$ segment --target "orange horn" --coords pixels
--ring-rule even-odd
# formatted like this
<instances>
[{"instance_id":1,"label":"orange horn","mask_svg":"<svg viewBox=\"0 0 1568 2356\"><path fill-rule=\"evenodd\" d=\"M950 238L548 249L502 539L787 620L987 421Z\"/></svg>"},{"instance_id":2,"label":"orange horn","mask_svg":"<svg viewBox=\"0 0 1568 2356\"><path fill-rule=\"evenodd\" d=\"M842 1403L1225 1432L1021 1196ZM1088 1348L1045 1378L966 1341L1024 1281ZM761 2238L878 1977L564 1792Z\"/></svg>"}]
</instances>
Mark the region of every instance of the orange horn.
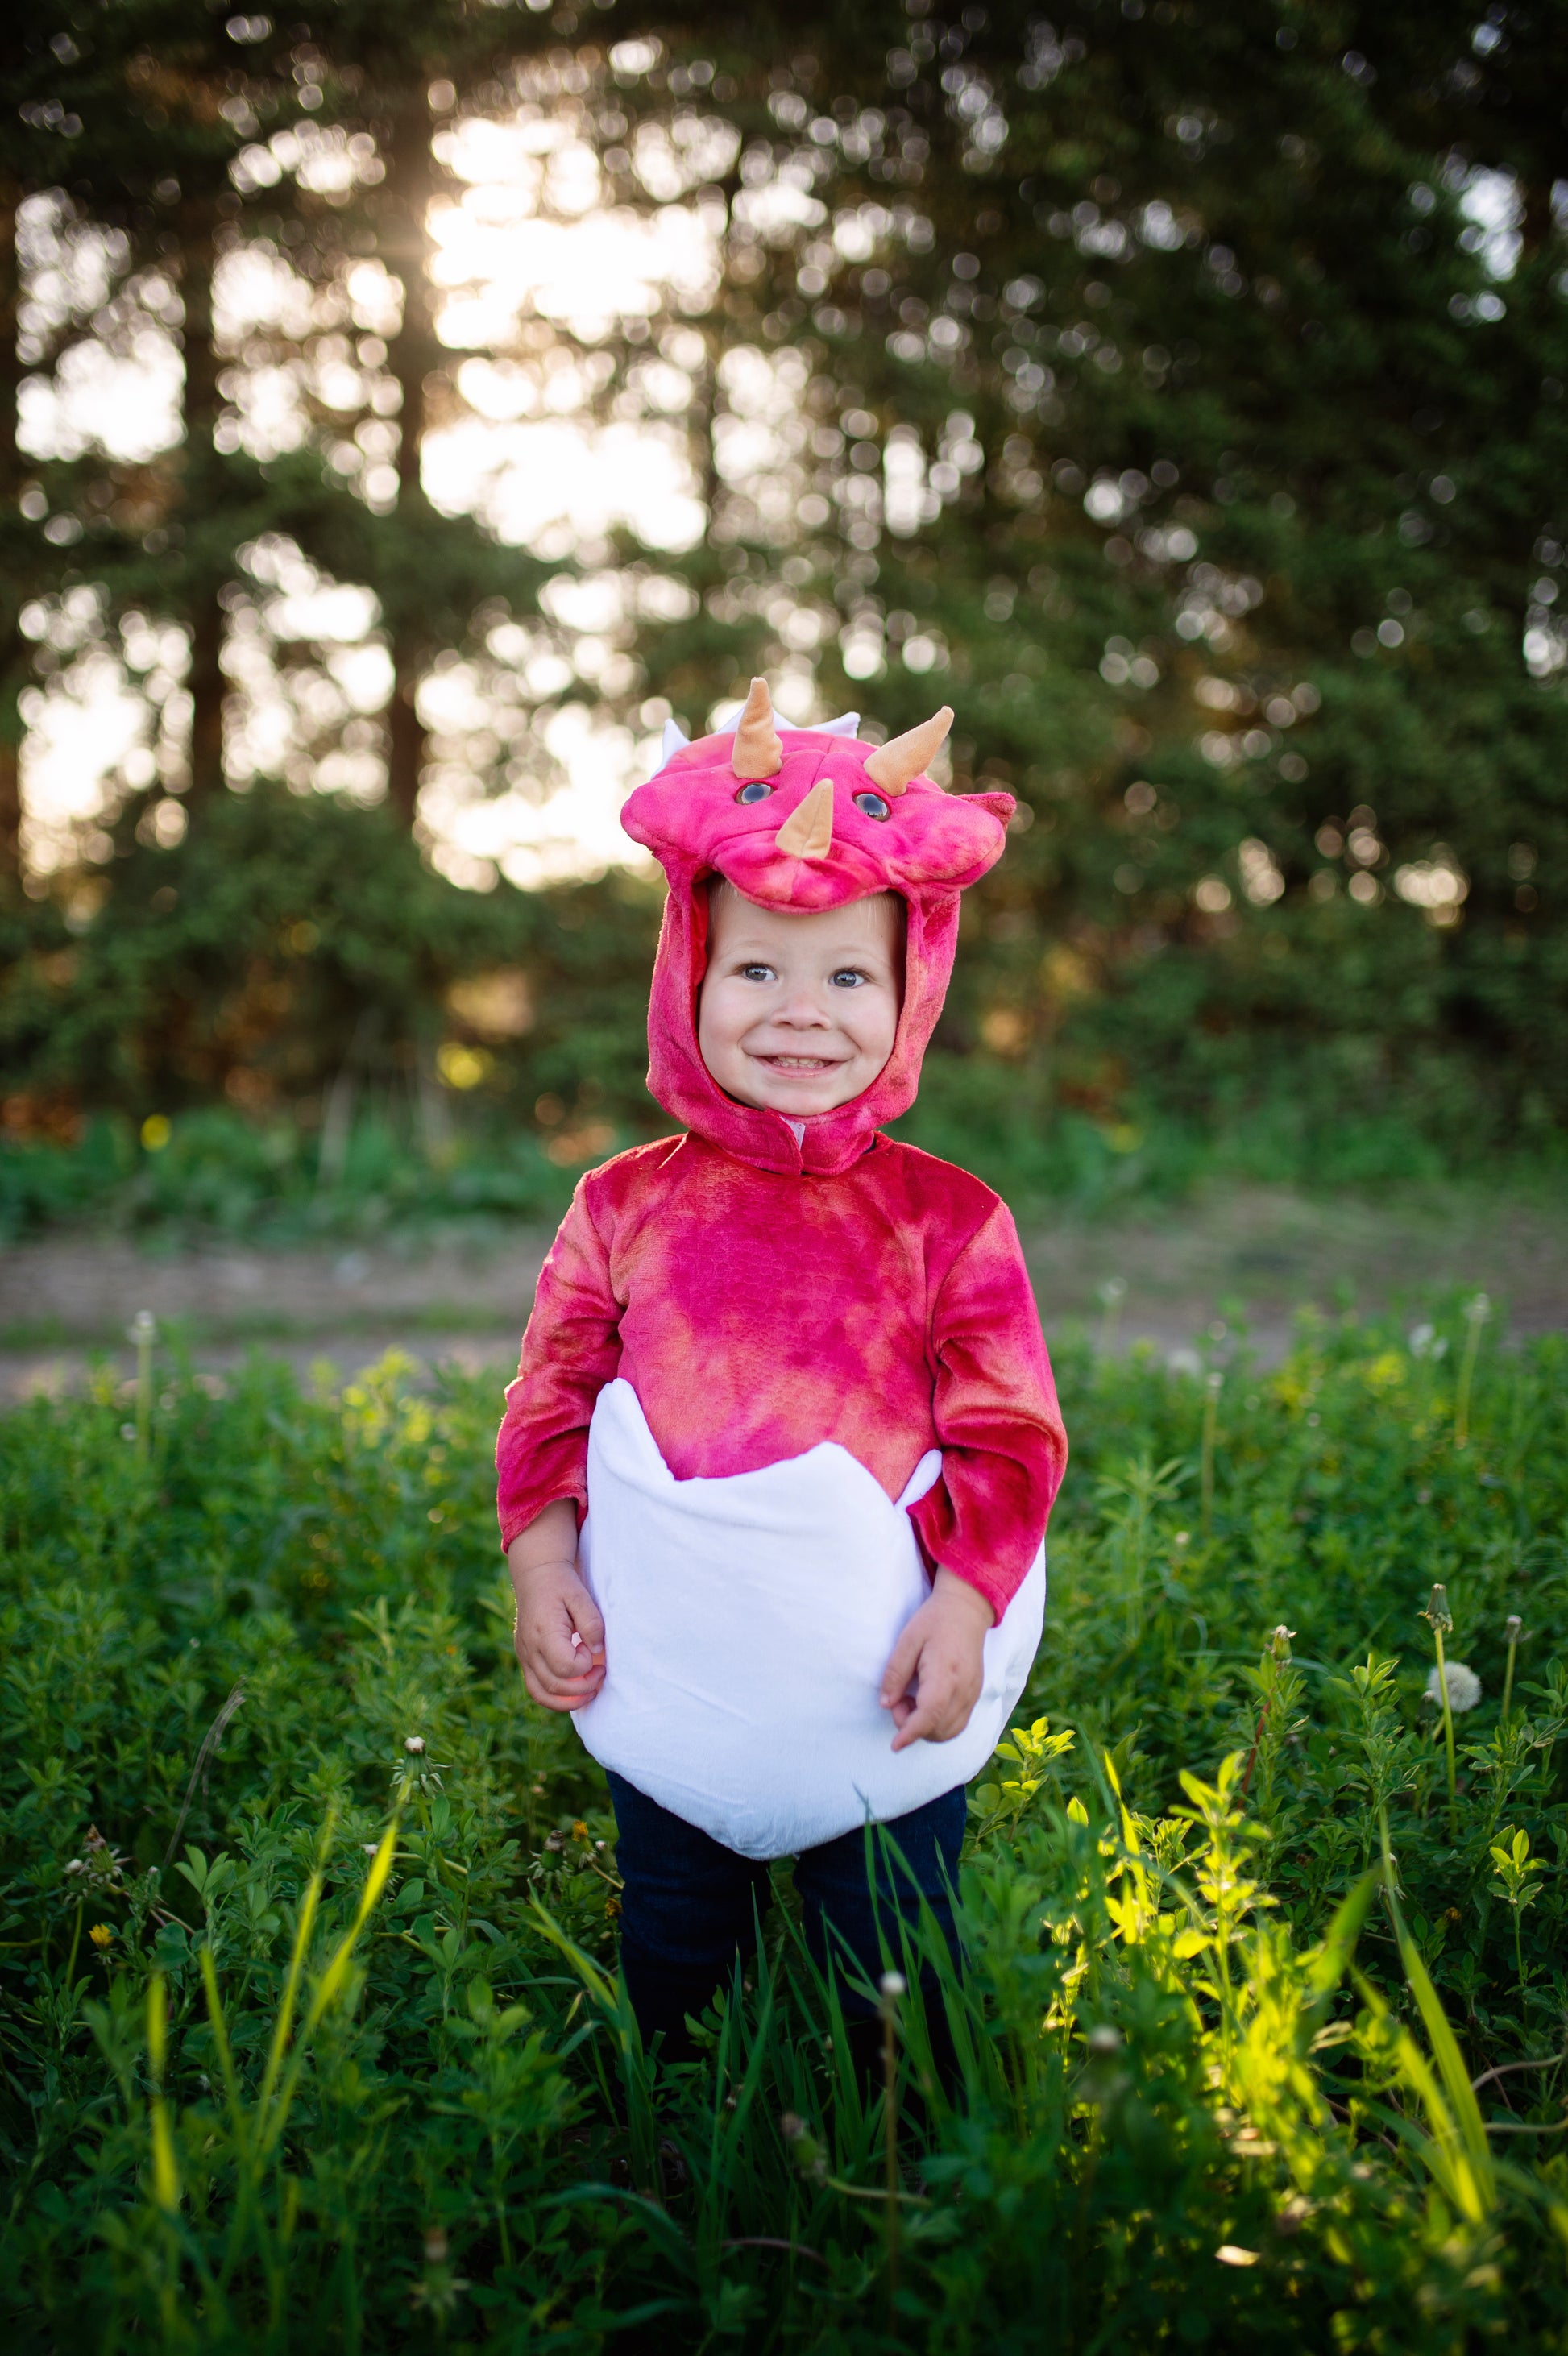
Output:
<instances>
[{"instance_id":1,"label":"orange horn","mask_svg":"<svg viewBox=\"0 0 1568 2356\"><path fill-rule=\"evenodd\" d=\"M865 764L865 774L884 793L896 797L902 794L913 778L924 773L947 736L954 717L951 708L944 705L927 722L880 746L870 755Z\"/></svg>"},{"instance_id":2,"label":"orange horn","mask_svg":"<svg viewBox=\"0 0 1568 2356\"><path fill-rule=\"evenodd\" d=\"M733 774L744 780L762 780L776 775L782 766L783 751L776 727L767 684L762 678L754 678L736 727L732 755Z\"/></svg>"},{"instance_id":3,"label":"orange horn","mask_svg":"<svg viewBox=\"0 0 1568 2356\"><path fill-rule=\"evenodd\" d=\"M779 851L804 859L822 860L831 853L832 840L833 793L831 778L822 777L778 830L774 841Z\"/></svg>"}]
</instances>

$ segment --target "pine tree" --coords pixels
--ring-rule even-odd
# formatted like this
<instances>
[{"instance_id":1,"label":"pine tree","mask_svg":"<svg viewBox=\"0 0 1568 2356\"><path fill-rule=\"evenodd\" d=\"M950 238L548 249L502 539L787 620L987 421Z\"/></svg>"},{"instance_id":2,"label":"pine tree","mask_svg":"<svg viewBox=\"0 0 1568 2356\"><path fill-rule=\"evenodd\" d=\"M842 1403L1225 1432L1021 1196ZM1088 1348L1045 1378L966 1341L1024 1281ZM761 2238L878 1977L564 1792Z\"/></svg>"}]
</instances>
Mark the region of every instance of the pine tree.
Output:
<instances>
[{"instance_id":1,"label":"pine tree","mask_svg":"<svg viewBox=\"0 0 1568 2356\"><path fill-rule=\"evenodd\" d=\"M551 79L615 202L651 210L684 178L715 235L721 284L705 316L628 322L594 344L596 416L637 404L653 351L691 387L684 429L710 528L684 556L618 538L628 610L614 629L619 684L585 669L575 690L643 730L666 708L696 727L757 668L785 676L802 716L865 701L889 730L955 702L954 780L1009 783L1023 803L1008 860L982 894L929 1094L1000 1125L1076 1106L1089 1141L1131 1153L1151 1108L1210 1124L1229 1105L1283 1098L1297 1128L1403 1100L1456 1143L1568 1107L1563 1023L1566 638L1559 622L1568 369L1554 70L1563 0L1495 10L1243 0L1081 0L1058 27L1015 1L940 16L928 2L773 12L626 5L589 17L328 5L234 76L219 30L169 2L159 70L186 77L165 124L80 107L82 205L198 251L200 218L161 228L149 142L179 145L179 208L211 195L218 241L278 215L297 264L331 280L352 252L380 252L403 284L395 501L381 514L308 448L264 466L220 452L199 498L188 436L184 548L157 567L166 606L191 618L243 537L285 532L326 572L375 589L396 666L388 743L393 806L410 819L426 758L416 688L442 648L481 654L503 609L573 659L581 637L538 592L571 561L499 548L473 521L435 514L420 485L421 440L451 409L455 358L435 338L420 241L435 188L430 112L505 114ZM229 147L307 116L368 140L381 168L337 209L298 185L229 193ZM140 540L98 522L92 575L150 594ZM25 103L76 105L41 27ZM121 106L139 33L80 70ZM46 186L59 168L27 152L14 185ZM508 681L536 734L551 701ZM200 317L198 268L185 262L188 336ZM771 423L752 413L766 386L790 398Z\"/></svg>"},{"instance_id":2,"label":"pine tree","mask_svg":"<svg viewBox=\"0 0 1568 2356\"><path fill-rule=\"evenodd\" d=\"M714 523L731 570L709 613L753 619L749 659L777 666L814 623L818 708L874 696L884 724L905 726L942 694L958 703L957 776L1012 783L1033 822L977 906L990 912L945 1036L996 1057L999 1099L1034 1074L1129 1144L1139 1095L1208 1119L1230 1095L1285 1094L1316 1116L1418 1098L1453 1138L1568 1104L1563 1032L1563 935L1542 901L1567 853L1560 779L1568 739L1556 598L1568 363L1561 229L1548 226L1557 129L1547 68L1561 7L1472 21L1470 11L1180 5L1085 6L1059 35L1026 9L818 15L752 68L717 16L682 23L653 80L672 94L703 49L751 102L745 169L754 188L791 177L815 219L772 242L731 209L720 335L800 362L807 434L781 473L792 511L780 526L745 482L721 487ZM1518 266L1500 283L1461 206L1475 166L1515 173L1523 195ZM684 712L725 687L712 644L697 669L650 649L649 675Z\"/></svg>"}]
</instances>

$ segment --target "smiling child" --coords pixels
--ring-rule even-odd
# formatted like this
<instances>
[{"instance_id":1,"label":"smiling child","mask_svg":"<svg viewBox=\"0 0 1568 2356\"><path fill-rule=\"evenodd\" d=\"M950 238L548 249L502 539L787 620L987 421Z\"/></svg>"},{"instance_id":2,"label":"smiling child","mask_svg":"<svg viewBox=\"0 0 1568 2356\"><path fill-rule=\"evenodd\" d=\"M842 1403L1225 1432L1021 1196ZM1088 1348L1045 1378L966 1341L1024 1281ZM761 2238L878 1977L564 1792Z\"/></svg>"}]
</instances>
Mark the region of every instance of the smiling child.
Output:
<instances>
[{"instance_id":1,"label":"smiling child","mask_svg":"<svg viewBox=\"0 0 1568 2356\"><path fill-rule=\"evenodd\" d=\"M584 1179L545 1264L498 1444L500 1521L518 1599L517 1651L531 1696L570 1712L610 1779L624 1890L621 1959L643 2032L674 2053L750 1938L770 1858L793 1855L809 1938L875 1978L891 1914L912 1920L923 1898L948 1931L969 1776L985 1762L1022 1688L1038 1640L1045 1593L1043 1533L1067 1451L1037 1315L1011 1215L983 1183L881 1132L910 1103L952 963L960 893L1001 854L1008 796L948 797L925 776L951 713L874 751L856 744L850 721L779 734L758 680L735 734L667 745L666 768L627 804L627 830L660 857L671 882L650 1004L650 1089L687 1130L619 1156ZM868 1884L863 1828L886 1823L904 1863Z\"/></svg>"}]
</instances>

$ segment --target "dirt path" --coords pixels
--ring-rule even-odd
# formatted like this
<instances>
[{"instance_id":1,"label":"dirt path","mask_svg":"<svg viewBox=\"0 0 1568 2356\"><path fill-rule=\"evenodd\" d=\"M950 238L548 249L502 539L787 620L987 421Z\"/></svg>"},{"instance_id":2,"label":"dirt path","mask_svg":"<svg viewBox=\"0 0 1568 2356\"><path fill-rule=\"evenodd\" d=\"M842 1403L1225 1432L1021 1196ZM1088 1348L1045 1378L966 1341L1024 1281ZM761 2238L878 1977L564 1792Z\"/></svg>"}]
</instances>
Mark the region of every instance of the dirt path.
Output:
<instances>
[{"instance_id":1,"label":"dirt path","mask_svg":"<svg viewBox=\"0 0 1568 2356\"><path fill-rule=\"evenodd\" d=\"M1072 1220L1028 1230L1025 1239L1048 1335L1089 1321L1124 1345L1143 1336L1167 1353L1188 1345L1218 1318L1246 1324L1265 1362L1283 1355L1296 1309L1413 1303L1457 1285L1487 1290L1515 1333L1568 1328L1568 1204L1479 1189L1424 1189L1374 1202L1363 1196L1307 1197L1285 1188L1217 1188L1181 1205L1119 1220ZM64 1236L0 1252L0 1398L81 1381L96 1353L130 1367L125 1325L145 1308L206 1366L231 1365L256 1346L285 1355L302 1369L326 1358L345 1376L394 1345L430 1364L451 1358L469 1367L511 1367L548 1236L521 1229L503 1240L252 1252L231 1245L170 1255L119 1240ZM1119 1283L1126 1290L1108 1312L1103 1288Z\"/></svg>"}]
</instances>

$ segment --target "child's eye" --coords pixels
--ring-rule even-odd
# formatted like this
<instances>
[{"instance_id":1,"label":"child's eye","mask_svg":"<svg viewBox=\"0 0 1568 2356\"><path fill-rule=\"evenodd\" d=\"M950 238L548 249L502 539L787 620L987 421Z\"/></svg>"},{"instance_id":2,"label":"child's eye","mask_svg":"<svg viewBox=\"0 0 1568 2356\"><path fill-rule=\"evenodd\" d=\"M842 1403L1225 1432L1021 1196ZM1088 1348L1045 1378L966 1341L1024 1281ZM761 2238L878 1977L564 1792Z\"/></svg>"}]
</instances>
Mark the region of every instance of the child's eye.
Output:
<instances>
[{"instance_id":1,"label":"child's eye","mask_svg":"<svg viewBox=\"0 0 1568 2356\"><path fill-rule=\"evenodd\" d=\"M762 981L771 980L773 977L772 969L764 963L754 962L743 966L739 970L741 978Z\"/></svg>"},{"instance_id":2,"label":"child's eye","mask_svg":"<svg viewBox=\"0 0 1568 2356\"><path fill-rule=\"evenodd\" d=\"M867 978L864 971L854 969L841 969L831 977L833 986L854 987L864 983Z\"/></svg>"}]
</instances>

